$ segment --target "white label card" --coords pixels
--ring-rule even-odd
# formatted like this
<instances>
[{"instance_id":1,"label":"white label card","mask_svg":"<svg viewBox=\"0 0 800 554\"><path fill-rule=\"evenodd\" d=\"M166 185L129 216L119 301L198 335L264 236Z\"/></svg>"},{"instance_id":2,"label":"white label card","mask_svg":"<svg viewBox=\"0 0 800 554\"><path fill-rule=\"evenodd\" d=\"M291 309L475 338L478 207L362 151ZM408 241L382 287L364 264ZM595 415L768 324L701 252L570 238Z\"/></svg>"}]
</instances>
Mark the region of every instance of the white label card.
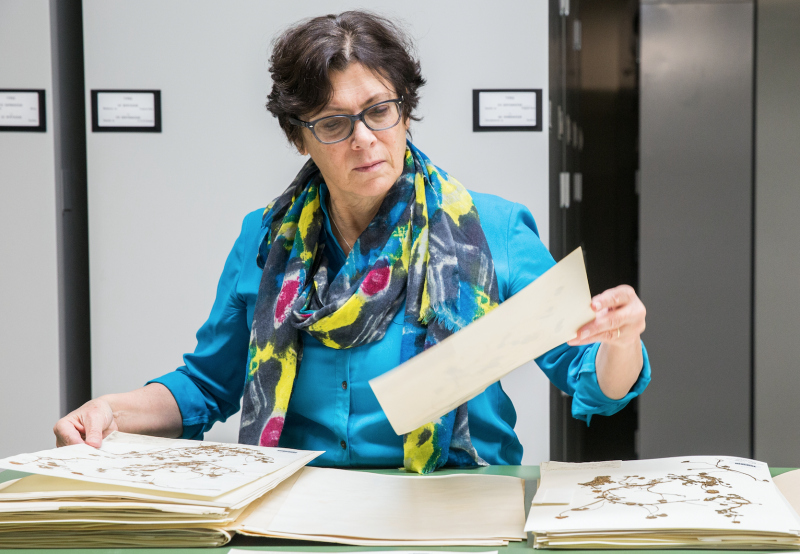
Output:
<instances>
[{"instance_id":1,"label":"white label card","mask_svg":"<svg viewBox=\"0 0 800 554\"><path fill-rule=\"evenodd\" d=\"M117 92L98 92L97 97L97 111L98 119L97 123L99 127L155 127L155 94L151 92L127 92L123 93Z\"/></svg>"},{"instance_id":2,"label":"white label card","mask_svg":"<svg viewBox=\"0 0 800 554\"><path fill-rule=\"evenodd\" d=\"M490 126L537 126L537 115L536 111L537 99L537 92L479 92L479 125L483 127Z\"/></svg>"},{"instance_id":3,"label":"white label card","mask_svg":"<svg viewBox=\"0 0 800 554\"><path fill-rule=\"evenodd\" d=\"M39 96L37 92L2 92L0 95L0 126L13 127L23 126L38 127L40 123L39 108Z\"/></svg>"},{"instance_id":4,"label":"white label card","mask_svg":"<svg viewBox=\"0 0 800 554\"><path fill-rule=\"evenodd\" d=\"M575 489L571 488L554 488L539 490L532 501L532 505L559 505L572 503L575 495Z\"/></svg>"}]
</instances>

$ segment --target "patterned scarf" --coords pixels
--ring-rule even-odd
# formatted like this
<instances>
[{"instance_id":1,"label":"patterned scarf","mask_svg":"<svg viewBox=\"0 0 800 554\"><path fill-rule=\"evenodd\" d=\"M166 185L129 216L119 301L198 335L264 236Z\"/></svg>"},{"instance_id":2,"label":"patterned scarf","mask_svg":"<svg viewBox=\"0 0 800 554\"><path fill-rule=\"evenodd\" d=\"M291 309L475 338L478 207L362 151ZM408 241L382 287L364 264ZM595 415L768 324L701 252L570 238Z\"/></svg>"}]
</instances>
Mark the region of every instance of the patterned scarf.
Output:
<instances>
[{"instance_id":1,"label":"patterned scarf","mask_svg":"<svg viewBox=\"0 0 800 554\"><path fill-rule=\"evenodd\" d=\"M475 206L467 190L408 142L403 172L383 201L375 218L355 243L340 272L328 283L328 261L324 247L326 239L319 193L323 178L315 163L309 159L289 188L266 208L261 228L269 228L259 248L257 263L263 269L252 325L239 443L277 447L302 354L302 331L308 332L326 346L337 349L350 348L380 340L400 306L406 301L400 359L404 362L494 309L499 304L498 287L492 258ZM443 417L404 436L404 465L407 471L429 473L446 464L453 466L486 465L470 441L466 403Z\"/></svg>"}]
</instances>

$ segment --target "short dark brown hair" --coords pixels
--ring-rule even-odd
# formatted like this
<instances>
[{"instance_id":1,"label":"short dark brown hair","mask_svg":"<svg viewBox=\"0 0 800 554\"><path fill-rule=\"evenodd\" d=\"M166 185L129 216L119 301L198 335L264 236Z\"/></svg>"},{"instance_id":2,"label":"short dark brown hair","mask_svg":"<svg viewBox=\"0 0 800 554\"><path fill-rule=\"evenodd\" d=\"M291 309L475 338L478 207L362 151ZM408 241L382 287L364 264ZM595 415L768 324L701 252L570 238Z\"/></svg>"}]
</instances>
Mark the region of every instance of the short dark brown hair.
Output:
<instances>
[{"instance_id":1,"label":"short dark brown hair","mask_svg":"<svg viewBox=\"0 0 800 554\"><path fill-rule=\"evenodd\" d=\"M403 120L419 120L414 111L419 101L418 89L425 84L418 60L415 56L413 43L398 25L387 19L367 11L348 11L337 15L320 16L302 21L288 28L274 41L270 64L273 86L265 106L278 120L289 141L298 146L303 146L301 128L290 124L289 118L319 111L331 100L333 94L330 73L345 70L351 62L358 62L386 81L403 100Z\"/></svg>"}]
</instances>

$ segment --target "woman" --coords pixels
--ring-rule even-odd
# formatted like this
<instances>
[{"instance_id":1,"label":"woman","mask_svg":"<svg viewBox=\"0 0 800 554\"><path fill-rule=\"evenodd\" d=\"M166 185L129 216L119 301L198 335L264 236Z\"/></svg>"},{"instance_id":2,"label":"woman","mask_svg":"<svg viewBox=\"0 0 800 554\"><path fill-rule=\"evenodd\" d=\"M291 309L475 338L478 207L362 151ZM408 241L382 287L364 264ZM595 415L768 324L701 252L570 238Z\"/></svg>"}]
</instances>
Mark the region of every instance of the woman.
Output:
<instances>
[{"instance_id":1,"label":"woman","mask_svg":"<svg viewBox=\"0 0 800 554\"><path fill-rule=\"evenodd\" d=\"M389 370L479 318L538 277L555 263L540 241L532 216L524 207L490 195L469 192L406 139L424 81L407 39L391 22L363 11L302 21L277 39L271 61L273 88L266 105L300 153L311 156L290 187L266 208L248 215L223 271L211 315L198 333L198 349L185 356L186 365L132 392L99 397L57 422L55 429L58 445L86 442L95 446L112 430L197 439L215 423L235 413L242 399L240 442L327 451L315 462L333 466L396 466L402 461L407 470L426 473L444 465L519 464L523 450L514 433L515 413L499 382L443 418L401 438L394 434L367 381ZM649 383L649 364L639 337L645 326L645 308L630 287L621 286L593 298L597 318L580 330L577 338L536 360L556 386L574 396L573 415L588 422L592 414L614 414Z\"/></svg>"}]
</instances>

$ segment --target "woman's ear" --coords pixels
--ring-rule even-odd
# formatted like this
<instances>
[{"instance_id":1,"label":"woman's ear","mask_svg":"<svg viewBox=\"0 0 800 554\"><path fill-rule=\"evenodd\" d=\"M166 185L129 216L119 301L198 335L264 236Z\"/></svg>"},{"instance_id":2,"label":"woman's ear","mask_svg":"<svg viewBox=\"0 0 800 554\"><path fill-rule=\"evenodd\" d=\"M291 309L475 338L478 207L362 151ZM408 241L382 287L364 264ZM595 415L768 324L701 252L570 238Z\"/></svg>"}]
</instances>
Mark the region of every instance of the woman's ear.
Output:
<instances>
[{"instance_id":1,"label":"woman's ear","mask_svg":"<svg viewBox=\"0 0 800 554\"><path fill-rule=\"evenodd\" d=\"M296 148L299 154L303 156L308 155L308 153L304 145L303 139L302 135L295 140L293 141Z\"/></svg>"}]
</instances>

